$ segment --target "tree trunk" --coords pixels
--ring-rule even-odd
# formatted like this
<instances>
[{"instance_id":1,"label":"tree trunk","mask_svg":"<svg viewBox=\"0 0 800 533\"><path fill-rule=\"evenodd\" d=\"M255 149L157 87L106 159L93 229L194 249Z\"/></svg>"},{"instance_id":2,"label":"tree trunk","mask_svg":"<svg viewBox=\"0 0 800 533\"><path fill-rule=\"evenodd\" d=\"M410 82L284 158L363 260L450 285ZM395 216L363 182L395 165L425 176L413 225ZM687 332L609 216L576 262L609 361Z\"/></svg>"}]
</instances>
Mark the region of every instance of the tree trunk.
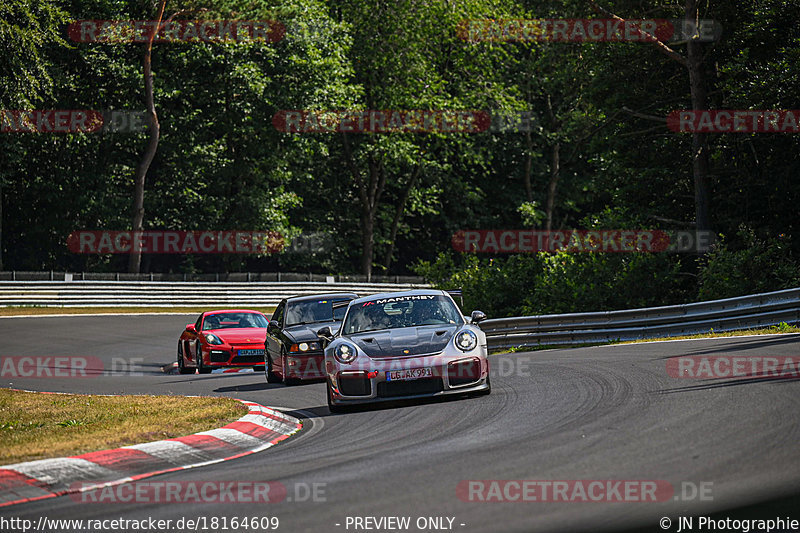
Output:
<instances>
[{"instance_id":1,"label":"tree trunk","mask_svg":"<svg viewBox=\"0 0 800 533\"><path fill-rule=\"evenodd\" d=\"M700 231L710 230L710 207L711 191L709 181L709 160L707 142L707 134L693 133L692 144L692 160L694 187L696 227ZM708 103L705 74L703 67L703 50L702 43L695 39L690 38L687 45L687 57L682 56L660 41L655 40L651 41L662 53L686 67L689 73L690 81L690 91L693 109L698 110L708 110ZM698 21L698 0L685 0L685 19L695 25ZM599 6L595 1L589 0L595 10L623 23L623 19Z\"/></svg>"},{"instance_id":2,"label":"tree trunk","mask_svg":"<svg viewBox=\"0 0 800 533\"><path fill-rule=\"evenodd\" d=\"M695 132L692 135L692 160L695 196L696 224L697 231L707 231L711 229L710 210L709 155L708 156L707 134ZM690 39L687 46L687 68L689 73L692 107L696 110L708 110L708 101L704 68L702 43L694 39ZM685 16L687 21L696 23L698 18L697 0L686 0Z\"/></svg>"},{"instance_id":3,"label":"tree trunk","mask_svg":"<svg viewBox=\"0 0 800 533\"><path fill-rule=\"evenodd\" d=\"M362 274L366 276L369 282L371 279L373 258L374 254L374 224L378 206L385 184L385 174L382 164L375 161L372 155L367 156L367 166L368 174L365 178L357 167L346 133L342 133L343 145L346 163L352 175L357 188L361 210L360 224L362 247L361 268Z\"/></svg>"},{"instance_id":4,"label":"tree trunk","mask_svg":"<svg viewBox=\"0 0 800 533\"><path fill-rule=\"evenodd\" d=\"M560 142L556 142L552 150L551 171L547 194L546 213L546 231L550 232L552 228L552 223L557 187L560 176Z\"/></svg>"},{"instance_id":5,"label":"tree trunk","mask_svg":"<svg viewBox=\"0 0 800 533\"><path fill-rule=\"evenodd\" d=\"M373 249L374 229L374 221L369 209L362 205L361 226L362 249L361 266L362 274L366 276L368 282L371 281Z\"/></svg>"},{"instance_id":6,"label":"tree trunk","mask_svg":"<svg viewBox=\"0 0 800 533\"><path fill-rule=\"evenodd\" d=\"M135 179L133 200L132 229L134 235L128 267L129 273L139 273L141 261L141 249L135 236L143 231L144 207L144 191L146 176L156 152L159 140L159 132L160 128L154 103L153 84L151 62L153 42L157 33L157 29L152 32L146 48L143 61L143 69L146 103L150 121L148 126L149 142L140 162L137 166ZM166 0L161 0L157 19L158 23L162 21Z\"/></svg>"},{"instance_id":7,"label":"tree trunk","mask_svg":"<svg viewBox=\"0 0 800 533\"><path fill-rule=\"evenodd\" d=\"M2 177L0 177L0 271L4 270L3 269L3 240L2 236L3 220L3 198Z\"/></svg>"},{"instance_id":8,"label":"tree trunk","mask_svg":"<svg viewBox=\"0 0 800 533\"><path fill-rule=\"evenodd\" d=\"M525 132L525 142L526 150L523 180L526 196L526 201L529 203L533 202L533 195L531 179L532 165L532 158L533 160L532 149L533 144L531 136L530 127Z\"/></svg>"},{"instance_id":9,"label":"tree trunk","mask_svg":"<svg viewBox=\"0 0 800 533\"><path fill-rule=\"evenodd\" d=\"M396 207L392 223L388 248L384 262L385 272L388 274L391 265L395 242L400 222L403 216L405 207L409 196L415 185L421 170L421 164L418 164L408 182L401 198Z\"/></svg>"}]
</instances>

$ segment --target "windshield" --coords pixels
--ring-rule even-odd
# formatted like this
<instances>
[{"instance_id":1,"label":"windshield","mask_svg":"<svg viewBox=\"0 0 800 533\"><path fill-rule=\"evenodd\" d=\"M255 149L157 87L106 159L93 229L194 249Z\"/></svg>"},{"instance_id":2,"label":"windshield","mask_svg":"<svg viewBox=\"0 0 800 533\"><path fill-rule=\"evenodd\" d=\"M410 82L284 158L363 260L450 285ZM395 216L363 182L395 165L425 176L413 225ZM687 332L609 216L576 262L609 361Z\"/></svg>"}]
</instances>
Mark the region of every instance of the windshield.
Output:
<instances>
[{"instance_id":1,"label":"windshield","mask_svg":"<svg viewBox=\"0 0 800 533\"><path fill-rule=\"evenodd\" d=\"M286 328L295 325L337 321L342 320L347 308L346 306L338 308L334 311L332 304L338 302L346 302L351 300L347 298L339 298L335 299L329 299L302 301L288 304L286 315Z\"/></svg>"},{"instance_id":2,"label":"windshield","mask_svg":"<svg viewBox=\"0 0 800 533\"><path fill-rule=\"evenodd\" d=\"M267 319L262 315L257 313L237 312L229 312L225 313L217 313L206 316L203 326L203 330L241 328L266 328L268 324Z\"/></svg>"},{"instance_id":3,"label":"windshield","mask_svg":"<svg viewBox=\"0 0 800 533\"><path fill-rule=\"evenodd\" d=\"M343 331L346 335L378 330L431 325L463 324L463 319L457 308L449 298L441 295L415 295L408 296L384 298L368 301L351 307L345 321Z\"/></svg>"}]
</instances>

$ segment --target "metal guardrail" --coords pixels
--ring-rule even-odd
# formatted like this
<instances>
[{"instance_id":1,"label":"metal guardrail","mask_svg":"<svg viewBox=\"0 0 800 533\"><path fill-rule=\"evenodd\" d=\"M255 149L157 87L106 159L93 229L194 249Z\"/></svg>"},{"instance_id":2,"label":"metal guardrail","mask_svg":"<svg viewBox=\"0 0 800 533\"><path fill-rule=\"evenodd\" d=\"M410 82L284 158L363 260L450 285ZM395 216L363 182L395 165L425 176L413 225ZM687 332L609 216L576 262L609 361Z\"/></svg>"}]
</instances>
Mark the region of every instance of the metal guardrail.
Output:
<instances>
[{"instance_id":1,"label":"metal guardrail","mask_svg":"<svg viewBox=\"0 0 800 533\"><path fill-rule=\"evenodd\" d=\"M700 333L764 327L780 323L800 323L800 288L712 301L670 306L614 311L547 315L491 319L481 322L490 348L496 349L544 345L601 343L618 340L622 341ZM277 283L241 282L91 281L0 281L0 306L89 307L205 307L210 306L273 307L284 297L329 292L354 292L361 295L428 287L421 283L374 283L284 282Z\"/></svg>"},{"instance_id":2,"label":"metal guardrail","mask_svg":"<svg viewBox=\"0 0 800 533\"><path fill-rule=\"evenodd\" d=\"M113 281L200 282L327 282L332 281L338 283L387 283L424 284L425 280L418 276L394 276L374 275L369 278L358 274L339 274L335 275L295 272L242 272L208 273L143 273L137 274L114 272L107 273L99 272L68 272L52 271L0 271L0 281Z\"/></svg>"},{"instance_id":3,"label":"metal guardrail","mask_svg":"<svg viewBox=\"0 0 800 533\"><path fill-rule=\"evenodd\" d=\"M353 292L361 295L408 290L427 286L422 284L296 282L267 283L247 282L242 283L168 282L139 282L135 281L105 282L80 281L66 282L35 281L31 282L0 282L0 306L87 307L201 307L209 306L264 307L276 306L281 299L289 296L336 292Z\"/></svg>"},{"instance_id":4,"label":"metal guardrail","mask_svg":"<svg viewBox=\"0 0 800 533\"><path fill-rule=\"evenodd\" d=\"M800 322L800 288L719 300L679 305L616 311L547 315L484 320L480 326L486 333L489 347L494 349L546 345L603 343L617 340L622 341L705 333L712 329L718 331L759 328L778 324Z\"/></svg>"}]
</instances>

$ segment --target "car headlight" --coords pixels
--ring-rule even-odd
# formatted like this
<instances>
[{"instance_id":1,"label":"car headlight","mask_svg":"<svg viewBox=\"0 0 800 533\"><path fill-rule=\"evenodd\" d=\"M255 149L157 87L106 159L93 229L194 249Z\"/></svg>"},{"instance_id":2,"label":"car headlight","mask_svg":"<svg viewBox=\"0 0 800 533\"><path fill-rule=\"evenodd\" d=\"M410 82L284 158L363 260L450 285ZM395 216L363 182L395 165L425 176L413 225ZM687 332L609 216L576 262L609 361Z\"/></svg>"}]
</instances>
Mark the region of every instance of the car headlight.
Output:
<instances>
[{"instance_id":1,"label":"car headlight","mask_svg":"<svg viewBox=\"0 0 800 533\"><path fill-rule=\"evenodd\" d=\"M320 346L318 342L303 342L298 344L292 344L289 349L290 352L306 352L310 350L319 350Z\"/></svg>"},{"instance_id":2,"label":"car headlight","mask_svg":"<svg viewBox=\"0 0 800 533\"><path fill-rule=\"evenodd\" d=\"M455 340L455 345L461 350L465 352L473 350L477 345L478 340L476 335L472 331L468 330L462 330L456 335Z\"/></svg>"},{"instance_id":3,"label":"car headlight","mask_svg":"<svg viewBox=\"0 0 800 533\"><path fill-rule=\"evenodd\" d=\"M205 338L208 343L214 345L218 345L223 344L223 342L220 338L213 334L205 334Z\"/></svg>"},{"instance_id":4,"label":"car headlight","mask_svg":"<svg viewBox=\"0 0 800 533\"><path fill-rule=\"evenodd\" d=\"M334 350L334 356L339 362L347 364L351 362L357 357L357 352L356 347L348 343L344 342L336 346Z\"/></svg>"}]
</instances>

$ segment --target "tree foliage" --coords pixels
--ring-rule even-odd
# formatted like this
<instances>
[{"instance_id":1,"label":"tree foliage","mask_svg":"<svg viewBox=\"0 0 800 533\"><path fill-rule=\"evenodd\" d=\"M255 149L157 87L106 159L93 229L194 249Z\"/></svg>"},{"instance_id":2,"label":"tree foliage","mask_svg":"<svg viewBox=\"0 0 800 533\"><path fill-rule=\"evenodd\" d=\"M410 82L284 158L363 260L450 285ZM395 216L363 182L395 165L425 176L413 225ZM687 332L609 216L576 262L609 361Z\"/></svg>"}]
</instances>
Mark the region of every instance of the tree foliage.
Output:
<instances>
[{"instance_id":1,"label":"tree foliage","mask_svg":"<svg viewBox=\"0 0 800 533\"><path fill-rule=\"evenodd\" d=\"M144 229L278 231L289 238L312 233L324 236L326 246L319 251L265 255L143 255L142 271L312 271L322 273L408 274L417 270L445 284L464 283L477 293L494 293L486 308L493 313L593 310L656 304L784 286L798 255L798 206L799 135L758 132L703 135L711 228L726 240L711 256L544 255L459 257L450 250L452 235L460 229L692 228L696 221L696 138L667 129L664 119L671 111L695 106L688 69L649 43L594 43L470 41L458 30L471 19L597 18L592 2L573 0L339 0L195 0L166 4L165 15L185 19L279 20L287 32L274 43L156 43L153 49L154 101L161 126L159 145L146 179ZM87 229L129 230L135 170L147 141L147 132L62 134L0 133L1 249L5 268L21 270L126 270L125 255L74 255L65 244L70 232ZM9 0L0 7L0 103L3 109L89 109L144 110L141 44L77 43L67 39L66 22L84 19L134 20L151 18L157 5L151 1L95 0ZM800 7L788 0L712 0L698 5L699 17L719 22L723 37L699 48L709 108L721 109L794 109L800 92ZM497 127L482 133L283 133L271 124L278 110L483 110L496 116L523 112L534 118L529 128ZM595 6L623 17L672 19L685 16L685 6L638 0L596 0ZM750 246L758 249L763 283L741 285L731 267ZM688 42L669 43L675 53L688 57ZM738 229L744 224L759 240Z\"/></svg>"}]
</instances>

